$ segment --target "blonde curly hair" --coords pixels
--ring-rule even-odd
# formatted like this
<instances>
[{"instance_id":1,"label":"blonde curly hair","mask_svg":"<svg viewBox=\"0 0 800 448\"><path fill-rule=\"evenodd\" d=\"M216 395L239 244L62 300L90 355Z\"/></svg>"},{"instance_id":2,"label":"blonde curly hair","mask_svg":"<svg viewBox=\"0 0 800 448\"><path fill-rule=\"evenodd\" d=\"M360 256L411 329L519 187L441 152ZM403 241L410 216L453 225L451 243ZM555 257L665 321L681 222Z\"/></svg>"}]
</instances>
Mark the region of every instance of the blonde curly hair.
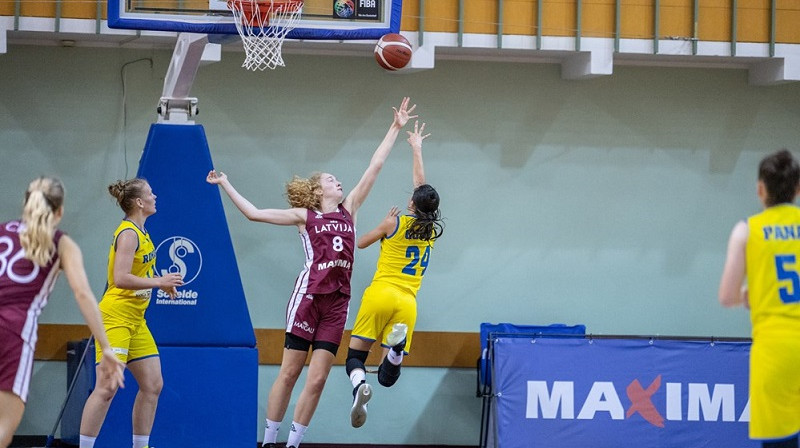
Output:
<instances>
[{"instance_id":1,"label":"blonde curly hair","mask_svg":"<svg viewBox=\"0 0 800 448\"><path fill-rule=\"evenodd\" d=\"M322 172L315 172L308 178L302 178L296 175L290 181L286 183L286 194L287 200L291 207L298 208L302 208L318 210L321 206L321 202L322 192L320 180Z\"/></svg>"}]
</instances>

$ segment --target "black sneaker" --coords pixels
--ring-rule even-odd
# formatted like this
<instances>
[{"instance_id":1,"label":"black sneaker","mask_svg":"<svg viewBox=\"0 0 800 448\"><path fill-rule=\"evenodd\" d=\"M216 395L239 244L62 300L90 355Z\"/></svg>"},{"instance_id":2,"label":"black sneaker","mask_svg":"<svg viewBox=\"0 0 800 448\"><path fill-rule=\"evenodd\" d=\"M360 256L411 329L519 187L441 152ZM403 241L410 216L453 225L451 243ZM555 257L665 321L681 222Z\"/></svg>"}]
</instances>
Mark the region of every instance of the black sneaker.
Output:
<instances>
[{"instance_id":1,"label":"black sneaker","mask_svg":"<svg viewBox=\"0 0 800 448\"><path fill-rule=\"evenodd\" d=\"M268 443L264 445L263 444L262 448L278 448L278 447L277 443Z\"/></svg>"},{"instance_id":2,"label":"black sneaker","mask_svg":"<svg viewBox=\"0 0 800 448\"><path fill-rule=\"evenodd\" d=\"M362 427L367 418L367 403L370 399L372 393L370 385L365 382L363 382L354 389L354 399L350 414L351 418L351 425L355 428Z\"/></svg>"}]
</instances>

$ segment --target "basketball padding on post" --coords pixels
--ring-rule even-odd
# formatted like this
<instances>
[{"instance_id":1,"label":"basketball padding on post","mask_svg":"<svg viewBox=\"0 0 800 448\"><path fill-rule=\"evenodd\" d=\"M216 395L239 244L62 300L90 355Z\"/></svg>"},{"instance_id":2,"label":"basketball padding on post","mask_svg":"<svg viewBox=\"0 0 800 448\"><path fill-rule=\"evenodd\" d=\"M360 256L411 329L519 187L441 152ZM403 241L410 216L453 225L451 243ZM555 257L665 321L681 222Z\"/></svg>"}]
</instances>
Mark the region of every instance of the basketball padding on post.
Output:
<instances>
[{"instance_id":1,"label":"basketball padding on post","mask_svg":"<svg viewBox=\"0 0 800 448\"><path fill-rule=\"evenodd\" d=\"M184 277L184 285L178 288L178 299L172 300L156 288L146 315L148 324L159 346L228 346L255 347L255 338L218 187L204 181L213 166L205 133L202 125L152 124L139 167L138 176L147 179L156 195L156 213L147 219L146 226L156 248L156 270L159 275L168 272L180 272Z\"/></svg>"},{"instance_id":2,"label":"basketball padding on post","mask_svg":"<svg viewBox=\"0 0 800 448\"><path fill-rule=\"evenodd\" d=\"M152 124L136 176L147 179L156 195L156 214L148 218L146 228L156 248L156 272L160 275L166 272L179 272L184 278L184 285L178 288L178 298L171 299L155 288L145 317L160 351L164 383L151 436L151 446L170 447L252 447L256 441L257 416L258 358L254 335L218 187L205 182L206 175L213 167L204 128L198 125ZM130 447L132 434L131 414L138 385L126 370L126 387L117 393L98 438L96 448ZM75 392L75 402L65 411L65 422L79 422L79 416L89 392L80 383ZM83 364L81 375L91 375L90 386L94 386L94 355L92 350ZM77 437L75 424L69 424L61 430L63 438Z\"/></svg>"}]
</instances>

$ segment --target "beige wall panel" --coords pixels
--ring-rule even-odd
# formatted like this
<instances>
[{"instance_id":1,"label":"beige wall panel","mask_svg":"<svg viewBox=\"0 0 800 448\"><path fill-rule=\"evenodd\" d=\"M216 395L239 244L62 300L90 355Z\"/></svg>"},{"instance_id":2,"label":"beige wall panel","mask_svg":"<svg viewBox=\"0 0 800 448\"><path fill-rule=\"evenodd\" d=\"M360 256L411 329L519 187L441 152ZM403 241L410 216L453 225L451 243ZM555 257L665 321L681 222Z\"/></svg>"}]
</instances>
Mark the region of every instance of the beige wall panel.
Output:
<instances>
[{"instance_id":1,"label":"beige wall panel","mask_svg":"<svg viewBox=\"0 0 800 448\"><path fill-rule=\"evenodd\" d=\"M769 30L770 14L769 10L770 4L770 0L738 0L737 21L737 41L742 42L769 42Z\"/></svg>"},{"instance_id":2,"label":"beige wall panel","mask_svg":"<svg viewBox=\"0 0 800 448\"><path fill-rule=\"evenodd\" d=\"M66 18L89 19L96 19L97 13L97 4L95 1L77 0L64 0L62 7L62 17ZM105 18L106 2L102 0L101 11L102 17Z\"/></svg>"},{"instance_id":3,"label":"beige wall panel","mask_svg":"<svg viewBox=\"0 0 800 448\"><path fill-rule=\"evenodd\" d=\"M419 367L441 367L472 368L480 355L480 338L478 333L470 332L440 332L420 331L414 333L414 355L404 360L404 365ZM81 340L90 336L88 328L84 325L52 324L42 324L39 328L39 338L35 353L35 359L50 361L66 361L67 341ZM282 357L284 337L284 329L254 329L259 356L259 365L279 365ZM347 330L343 335L341 347L337 354L336 365L344 365L351 332ZM368 365L376 365L381 362L382 350L379 345L375 344L368 359ZM449 347L443 351L440 347Z\"/></svg>"},{"instance_id":4,"label":"beige wall panel","mask_svg":"<svg viewBox=\"0 0 800 448\"><path fill-rule=\"evenodd\" d=\"M511 35L536 35L537 5L537 0L505 0L503 10L503 33Z\"/></svg>"},{"instance_id":5,"label":"beige wall panel","mask_svg":"<svg viewBox=\"0 0 800 448\"><path fill-rule=\"evenodd\" d=\"M401 30L408 31L418 31L419 13L419 4L417 0L409 0L403 2L403 6L401 22ZM433 29L428 31L434 31Z\"/></svg>"},{"instance_id":6,"label":"beige wall panel","mask_svg":"<svg viewBox=\"0 0 800 448\"><path fill-rule=\"evenodd\" d=\"M652 39L654 34L653 17L653 8L654 2L651 0L621 0L620 38L637 39Z\"/></svg>"},{"instance_id":7,"label":"beige wall panel","mask_svg":"<svg viewBox=\"0 0 800 448\"><path fill-rule=\"evenodd\" d=\"M691 0L661 0L659 8L660 20L659 38L668 37L674 37L691 38L693 31L692 18L693 20L693 5Z\"/></svg>"},{"instance_id":8,"label":"beige wall panel","mask_svg":"<svg viewBox=\"0 0 800 448\"><path fill-rule=\"evenodd\" d=\"M700 4L698 23L698 39L706 41L730 41L731 35L731 0L703 0Z\"/></svg>"},{"instance_id":9,"label":"beige wall panel","mask_svg":"<svg viewBox=\"0 0 800 448\"><path fill-rule=\"evenodd\" d=\"M781 43L800 43L800 0L777 0L776 29L776 42Z\"/></svg>"},{"instance_id":10,"label":"beige wall panel","mask_svg":"<svg viewBox=\"0 0 800 448\"><path fill-rule=\"evenodd\" d=\"M576 4L570 1L552 0L546 0L543 2L542 15L542 34L549 36L574 36L577 28L576 15Z\"/></svg>"},{"instance_id":11,"label":"beige wall panel","mask_svg":"<svg viewBox=\"0 0 800 448\"><path fill-rule=\"evenodd\" d=\"M54 2L46 1L23 1L20 6L20 16L41 17L54 17L56 9ZM12 13L13 15L13 8Z\"/></svg>"},{"instance_id":12,"label":"beige wall panel","mask_svg":"<svg viewBox=\"0 0 800 448\"><path fill-rule=\"evenodd\" d=\"M582 36L587 37L601 37L610 38L614 37L616 8L614 0L590 0L583 2L582 25Z\"/></svg>"},{"instance_id":13,"label":"beige wall panel","mask_svg":"<svg viewBox=\"0 0 800 448\"><path fill-rule=\"evenodd\" d=\"M496 0L473 0L465 2L464 8L464 33L489 34L497 34L498 10L498 5Z\"/></svg>"},{"instance_id":14,"label":"beige wall panel","mask_svg":"<svg viewBox=\"0 0 800 448\"><path fill-rule=\"evenodd\" d=\"M458 32L458 22L459 18L458 11L459 4L458 0L430 0L425 3L425 31L446 32L454 33ZM405 1L403 8L405 14Z\"/></svg>"}]
</instances>

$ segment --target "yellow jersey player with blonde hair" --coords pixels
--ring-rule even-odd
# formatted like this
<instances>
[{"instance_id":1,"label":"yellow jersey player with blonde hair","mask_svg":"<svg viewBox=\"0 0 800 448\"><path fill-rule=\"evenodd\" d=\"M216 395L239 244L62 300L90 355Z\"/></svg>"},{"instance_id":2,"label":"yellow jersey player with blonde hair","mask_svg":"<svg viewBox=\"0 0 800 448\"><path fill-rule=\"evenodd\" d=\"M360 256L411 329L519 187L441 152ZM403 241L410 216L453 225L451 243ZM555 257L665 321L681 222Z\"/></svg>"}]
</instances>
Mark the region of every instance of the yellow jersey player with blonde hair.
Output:
<instances>
[{"instance_id":1,"label":"yellow jersey player with blonde hair","mask_svg":"<svg viewBox=\"0 0 800 448\"><path fill-rule=\"evenodd\" d=\"M793 204L800 189L800 165L788 150L781 150L764 158L759 165L757 191L764 210L736 224L730 236L725 264L719 288L719 300L723 306L744 306L750 309L753 341L750 356L750 439L761 440L763 448L798 448L798 435L800 428L800 263L800 208Z\"/></svg>"},{"instance_id":2,"label":"yellow jersey player with blonde hair","mask_svg":"<svg viewBox=\"0 0 800 448\"><path fill-rule=\"evenodd\" d=\"M408 131L408 139L413 155L413 175L414 191L408 205L409 215L400 216L398 207L392 207L386 217L376 228L359 238L358 247L363 249L380 240L381 246L376 272L370 285L364 292L351 337L346 364L346 371L353 386L353 402L350 413L352 426L358 428L365 423L367 415L367 404L372 394L371 386L366 381L365 363L370 349L374 342L379 341L384 348L383 359L378 370L378 383L389 388L398 380L403 356L409 352L417 315L416 296L427 268L434 242L444 232L439 207L440 198L436 190L426 183L422 157L422 141L431 134L424 134L425 124L415 123L414 132Z\"/></svg>"},{"instance_id":3,"label":"yellow jersey player with blonde hair","mask_svg":"<svg viewBox=\"0 0 800 448\"><path fill-rule=\"evenodd\" d=\"M107 187L109 192L126 215L115 231L109 249L106 290L99 306L110 344L119 360L125 363L139 386L134 402L132 414L132 448L147 448L163 381L158 349L144 317L153 288L159 288L173 299L177 293L176 287L183 285L180 273L169 273L159 277L155 275L155 248L145 227L146 219L156 213L156 197L147 181L139 178L115 182ZM87 400L83 412L80 429L79 448L93 448L113 398L119 388L115 384L98 377L95 388Z\"/></svg>"}]
</instances>

